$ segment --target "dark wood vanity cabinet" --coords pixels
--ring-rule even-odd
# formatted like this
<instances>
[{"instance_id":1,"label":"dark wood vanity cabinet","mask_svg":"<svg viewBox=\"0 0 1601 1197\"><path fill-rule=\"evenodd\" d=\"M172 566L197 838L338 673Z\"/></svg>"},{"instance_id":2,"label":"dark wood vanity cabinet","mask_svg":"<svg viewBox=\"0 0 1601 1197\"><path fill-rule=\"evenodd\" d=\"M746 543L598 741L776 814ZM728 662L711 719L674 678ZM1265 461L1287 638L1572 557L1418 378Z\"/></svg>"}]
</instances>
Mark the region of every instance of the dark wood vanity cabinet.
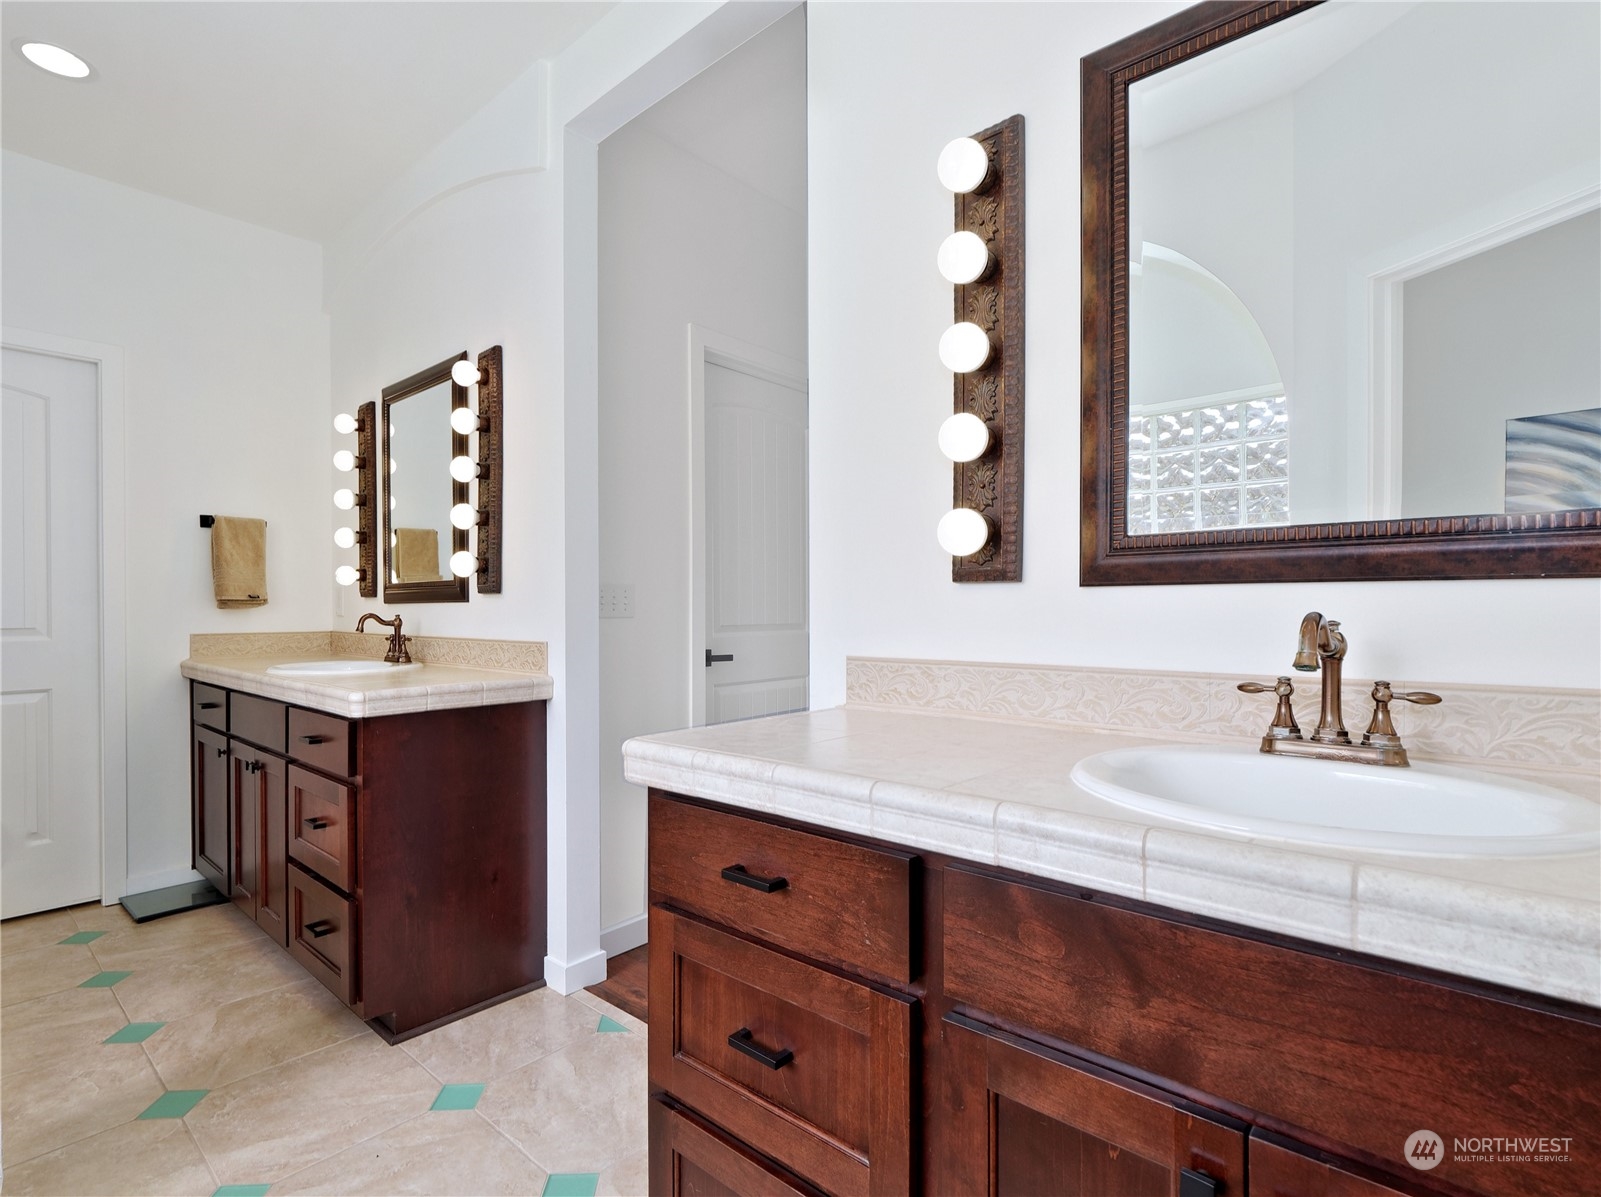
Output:
<instances>
[{"instance_id":1,"label":"dark wood vanity cabinet","mask_svg":"<svg viewBox=\"0 0 1601 1197\"><path fill-rule=\"evenodd\" d=\"M1601 1012L1021 875L809 828L653 790L650 797L652 1193L791 1192L1120 1197L1382 1197L1391 1193L1567 1197L1601 1190ZM1502 1135L1567 1138L1567 1162L1531 1158L1484 1162L1454 1156L1454 1139ZM1403 1146L1420 1129L1443 1136L1446 1155L1432 1171L1408 1167Z\"/></svg>"},{"instance_id":2,"label":"dark wood vanity cabinet","mask_svg":"<svg viewBox=\"0 0 1601 1197\"><path fill-rule=\"evenodd\" d=\"M193 683L194 866L297 961L392 1042L542 984L546 937L545 703L525 702L351 720L255 696Z\"/></svg>"}]
</instances>

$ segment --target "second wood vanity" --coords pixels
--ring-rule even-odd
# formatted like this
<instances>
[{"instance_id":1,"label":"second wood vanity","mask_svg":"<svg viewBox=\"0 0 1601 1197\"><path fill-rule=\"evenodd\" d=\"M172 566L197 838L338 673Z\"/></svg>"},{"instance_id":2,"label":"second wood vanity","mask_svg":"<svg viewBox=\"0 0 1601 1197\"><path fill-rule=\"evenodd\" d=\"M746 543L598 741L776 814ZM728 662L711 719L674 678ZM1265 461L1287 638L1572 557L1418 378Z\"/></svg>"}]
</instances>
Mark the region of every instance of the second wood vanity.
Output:
<instances>
[{"instance_id":1,"label":"second wood vanity","mask_svg":"<svg viewBox=\"0 0 1601 1197\"><path fill-rule=\"evenodd\" d=\"M192 681L192 760L195 867L294 958L391 1042L542 984L546 939L545 702L519 701L350 718L256 693Z\"/></svg>"}]
</instances>

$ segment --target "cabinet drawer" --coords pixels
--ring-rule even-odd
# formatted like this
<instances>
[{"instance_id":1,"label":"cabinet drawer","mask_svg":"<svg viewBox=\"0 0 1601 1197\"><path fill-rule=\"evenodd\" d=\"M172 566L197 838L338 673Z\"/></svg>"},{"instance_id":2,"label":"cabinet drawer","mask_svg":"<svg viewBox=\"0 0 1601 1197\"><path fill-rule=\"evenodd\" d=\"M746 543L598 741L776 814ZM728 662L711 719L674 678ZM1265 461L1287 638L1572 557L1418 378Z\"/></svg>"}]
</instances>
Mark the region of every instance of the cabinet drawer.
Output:
<instances>
[{"instance_id":1,"label":"cabinet drawer","mask_svg":"<svg viewBox=\"0 0 1601 1197\"><path fill-rule=\"evenodd\" d=\"M687 1112L667 1105L660 1098L651 1100L649 1117L651 1146L650 1191L663 1197L823 1197L819 1192L797 1178L785 1175L709 1124Z\"/></svg>"},{"instance_id":2,"label":"cabinet drawer","mask_svg":"<svg viewBox=\"0 0 1601 1197\"><path fill-rule=\"evenodd\" d=\"M288 712L289 755L294 759L329 773L347 777L354 773L353 758L354 738L350 721L338 717L298 708L290 708Z\"/></svg>"},{"instance_id":3,"label":"cabinet drawer","mask_svg":"<svg viewBox=\"0 0 1601 1197\"><path fill-rule=\"evenodd\" d=\"M880 1194L909 1192L912 1000L793 959L657 906L651 912L651 1007L674 1013L650 1043L650 1080L761 1152L833 1194Z\"/></svg>"},{"instance_id":4,"label":"cabinet drawer","mask_svg":"<svg viewBox=\"0 0 1601 1197\"><path fill-rule=\"evenodd\" d=\"M356 880L355 855L356 846L354 793L351 787L328 779L292 764L288 769L287 816L288 824L288 856L341 890L352 891Z\"/></svg>"},{"instance_id":5,"label":"cabinet drawer","mask_svg":"<svg viewBox=\"0 0 1601 1197\"><path fill-rule=\"evenodd\" d=\"M288 868L288 950L297 961L349 1006L357 996L354 974L357 923L354 904L295 867Z\"/></svg>"},{"instance_id":6,"label":"cabinet drawer","mask_svg":"<svg viewBox=\"0 0 1601 1197\"><path fill-rule=\"evenodd\" d=\"M196 722L219 731L227 731L227 691L198 683L192 683L192 719Z\"/></svg>"},{"instance_id":7,"label":"cabinet drawer","mask_svg":"<svg viewBox=\"0 0 1601 1197\"><path fill-rule=\"evenodd\" d=\"M280 754L286 754L286 704L233 691L229 703L229 730L231 735Z\"/></svg>"},{"instance_id":8,"label":"cabinet drawer","mask_svg":"<svg viewBox=\"0 0 1601 1197\"><path fill-rule=\"evenodd\" d=\"M790 949L906 984L914 978L911 947L912 854L867 848L673 800L653 791L650 798L650 888L659 898Z\"/></svg>"}]
</instances>

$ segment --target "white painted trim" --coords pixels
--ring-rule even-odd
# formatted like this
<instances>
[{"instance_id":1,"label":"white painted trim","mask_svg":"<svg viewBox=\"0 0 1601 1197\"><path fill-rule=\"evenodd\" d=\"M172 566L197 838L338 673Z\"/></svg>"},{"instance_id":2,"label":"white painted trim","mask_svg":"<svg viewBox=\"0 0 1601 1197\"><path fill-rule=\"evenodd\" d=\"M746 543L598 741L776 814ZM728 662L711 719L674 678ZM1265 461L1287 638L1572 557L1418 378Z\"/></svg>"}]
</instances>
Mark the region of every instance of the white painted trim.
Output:
<instances>
[{"instance_id":1,"label":"white painted trim","mask_svg":"<svg viewBox=\"0 0 1601 1197\"><path fill-rule=\"evenodd\" d=\"M605 980L607 975L607 953L603 949L589 954L574 961L564 962L550 956L545 957L544 976L549 987L564 995L568 995Z\"/></svg>"},{"instance_id":2,"label":"white painted trim","mask_svg":"<svg viewBox=\"0 0 1601 1197\"><path fill-rule=\"evenodd\" d=\"M1368 344L1368 519L1392 519L1401 516L1402 492L1403 286L1411 279L1496 248L1601 207L1601 185L1590 185L1487 225L1420 252L1414 252L1390 264L1367 272Z\"/></svg>"},{"instance_id":3,"label":"white painted trim","mask_svg":"<svg viewBox=\"0 0 1601 1197\"><path fill-rule=\"evenodd\" d=\"M101 902L110 905L127 893L127 742L126 527L125 520L126 460L123 347L6 326L0 333L3 346L94 363L97 369L98 399L100 516L98 534L100 550L101 836Z\"/></svg>"},{"instance_id":4,"label":"white painted trim","mask_svg":"<svg viewBox=\"0 0 1601 1197\"><path fill-rule=\"evenodd\" d=\"M687 385L689 440L687 448L690 465L689 511L690 573L690 651L686 684L686 708L689 727L705 724L705 681L704 654L706 650L705 611L705 366L711 363L805 393L809 390L805 363L692 322L688 324Z\"/></svg>"},{"instance_id":5,"label":"white painted trim","mask_svg":"<svg viewBox=\"0 0 1601 1197\"><path fill-rule=\"evenodd\" d=\"M619 955L645 944L648 940L648 914L643 913L603 929L601 935L601 947L608 957Z\"/></svg>"}]
</instances>

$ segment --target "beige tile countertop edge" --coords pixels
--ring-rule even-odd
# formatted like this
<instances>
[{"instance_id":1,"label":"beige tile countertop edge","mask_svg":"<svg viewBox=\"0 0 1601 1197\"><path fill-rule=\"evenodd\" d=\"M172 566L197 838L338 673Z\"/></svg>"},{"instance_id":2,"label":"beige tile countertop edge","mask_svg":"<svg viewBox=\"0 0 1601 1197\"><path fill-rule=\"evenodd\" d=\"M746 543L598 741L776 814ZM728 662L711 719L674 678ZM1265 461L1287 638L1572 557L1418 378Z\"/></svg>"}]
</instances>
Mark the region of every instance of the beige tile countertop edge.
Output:
<instances>
[{"instance_id":1,"label":"beige tile countertop edge","mask_svg":"<svg viewBox=\"0 0 1601 1197\"><path fill-rule=\"evenodd\" d=\"M186 659L179 668L186 679L238 690L350 718L361 718L444 709L549 700L554 693L551 675L434 664L418 664L387 673L326 677L291 676L268 673L269 666L306 659L303 654L261 657Z\"/></svg>"},{"instance_id":2,"label":"beige tile countertop edge","mask_svg":"<svg viewBox=\"0 0 1601 1197\"><path fill-rule=\"evenodd\" d=\"M1250 926L1601 1007L1601 853L1545 858L1453 859L1306 848L1212 831L1130 812L1078 789L1068 777L1079 759L1110 748L1172 741L1090 731L1007 724L993 719L843 707L635 738L623 746L625 778L636 784L687 793L737 807L1080 885Z\"/></svg>"}]
</instances>

